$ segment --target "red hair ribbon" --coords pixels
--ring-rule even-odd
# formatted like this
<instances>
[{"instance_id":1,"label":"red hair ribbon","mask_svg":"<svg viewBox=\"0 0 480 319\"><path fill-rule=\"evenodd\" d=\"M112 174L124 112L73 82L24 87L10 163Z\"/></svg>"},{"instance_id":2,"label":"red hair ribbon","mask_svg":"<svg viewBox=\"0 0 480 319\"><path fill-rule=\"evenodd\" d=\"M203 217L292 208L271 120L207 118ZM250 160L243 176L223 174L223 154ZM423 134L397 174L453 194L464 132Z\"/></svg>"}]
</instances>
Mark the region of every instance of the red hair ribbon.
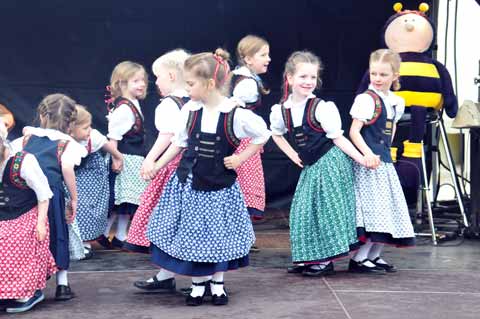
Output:
<instances>
[{"instance_id":1,"label":"red hair ribbon","mask_svg":"<svg viewBox=\"0 0 480 319\"><path fill-rule=\"evenodd\" d=\"M216 54L213 54L214 59L216 60L216 64L214 73L213 78L216 83L217 81L217 77L220 66L223 66L225 74L223 80L219 83L223 83L226 79L228 74L228 70L229 68L227 62L220 56Z\"/></svg>"},{"instance_id":2,"label":"red hair ribbon","mask_svg":"<svg viewBox=\"0 0 480 319\"><path fill-rule=\"evenodd\" d=\"M284 79L284 94L282 100L284 102L288 99L289 91L288 92L289 87L288 80L287 81L287 77L285 74Z\"/></svg>"},{"instance_id":3,"label":"red hair ribbon","mask_svg":"<svg viewBox=\"0 0 480 319\"><path fill-rule=\"evenodd\" d=\"M106 90L104 96L104 100L107 107L110 111L110 105L113 103L114 99L111 94L111 88L108 84L106 87Z\"/></svg>"}]
</instances>

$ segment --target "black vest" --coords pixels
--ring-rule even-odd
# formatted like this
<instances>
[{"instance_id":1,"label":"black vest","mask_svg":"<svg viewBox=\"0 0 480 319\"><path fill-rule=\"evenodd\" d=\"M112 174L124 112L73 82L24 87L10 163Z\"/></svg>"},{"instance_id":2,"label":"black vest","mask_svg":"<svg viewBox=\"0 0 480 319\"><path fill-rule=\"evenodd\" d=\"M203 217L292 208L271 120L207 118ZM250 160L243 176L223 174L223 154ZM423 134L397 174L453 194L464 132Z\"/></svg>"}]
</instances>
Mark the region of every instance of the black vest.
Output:
<instances>
[{"instance_id":1,"label":"black vest","mask_svg":"<svg viewBox=\"0 0 480 319\"><path fill-rule=\"evenodd\" d=\"M203 112L203 108L196 111L190 111L187 127L189 136L187 149L183 154L176 173L181 183L185 183L189 174L193 174L192 183L193 190L208 191L214 191L229 187L235 182L237 175L235 171L226 168L224 164L224 158L233 154L240 143L239 139L235 137L233 130L233 119L236 108L227 113L220 113L216 131L216 133L207 133L201 132L201 123Z\"/></svg>"},{"instance_id":2,"label":"black vest","mask_svg":"<svg viewBox=\"0 0 480 319\"><path fill-rule=\"evenodd\" d=\"M28 187L24 179L20 176L20 172L24 158L27 153L23 151L16 154L8 160L5 168L0 186L0 221L12 220L26 213L36 206L38 201L35 192Z\"/></svg>"},{"instance_id":3,"label":"black vest","mask_svg":"<svg viewBox=\"0 0 480 319\"><path fill-rule=\"evenodd\" d=\"M57 140L53 141L46 137L40 137L33 135L24 137L24 150L27 152L32 154L36 157L43 172L47 178L50 186L60 185L63 181L63 177L61 169L61 157L69 142L68 140Z\"/></svg>"},{"instance_id":4,"label":"black vest","mask_svg":"<svg viewBox=\"0 0 480 319\"><path fill-rule=\"evenodd\" d=\"M393 121L387 119L387 114L384 102L379 95L372 90L368 90L364 93L371 96L375 103L375 109L373 118L366 123L365 123L361 130L361 134L367 144L373 153L380 156L381 160L386 163L392 163L392 160L390 151L392 135Z\"/></svg>"},{"instance_id":5,"label":"black vest","mask_svg":"<svg viewBox=\"0 0 480 319\"><path fill-rule=\"evenodd\" d=\"M320 123L315 119L315 111L321 99L316 98L312 98L307 100L301 126L294 127L292 122L291 109L286 109L282 103L281 107L283 120L288 131L289 142L298 153L300 158L305 165L311 165L315 163L334 146L332 140L327 137L325 132L322 128Z\"/></svg>"},{"instance_id":6,"label":"black vest","mask_svg":"<svg viewBox=\"0 0 480 319\"><path fill-rule=\"evenodd\" d=\"M131 101L126 98L122 97L117 97L113 103L113 110L123 104L126 104L130 109L134 115L135 119L135 123L129 131L123 135L122 139L118 143L118 149L122 154L126 154L144 156L146 155L145 138L144 120L142 116L139 112L136 106Z\"/></svg>"},{"instance_id":7,"label":"black vest","mask_svg":"<svg viewBox=\"0 0 480 319\"><path fill-rule=\"evenodd\" d=\"M233 74L231 80L232 85L231 86L231 90L230 95L233 95L233 92L235 88L242 80L247 79L254 79L257 86L258 95L258 99L254 102L249 103L245 103L245 108L251 110L255 113L258 114L258 108L261 107L262 103L262 93L259 83L252 77L244 76L246 75Z\"/></svg>"}]
</instances>

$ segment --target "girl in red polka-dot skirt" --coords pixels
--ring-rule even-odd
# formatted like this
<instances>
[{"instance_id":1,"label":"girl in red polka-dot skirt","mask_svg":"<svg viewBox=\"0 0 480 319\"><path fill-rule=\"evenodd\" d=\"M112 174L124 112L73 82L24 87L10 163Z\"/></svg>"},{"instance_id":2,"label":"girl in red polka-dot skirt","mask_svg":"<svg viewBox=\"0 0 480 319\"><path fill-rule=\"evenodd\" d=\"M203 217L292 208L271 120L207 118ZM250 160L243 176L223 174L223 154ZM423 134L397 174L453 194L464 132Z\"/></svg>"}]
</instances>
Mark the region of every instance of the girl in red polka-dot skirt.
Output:
<instances>
[{"instance_id":1,"label":"girl in red polka-dot skirt","mask_svg":"<svg viewBox=\"0 0 480 319\"><path fill-rule=\"evenodd\" d=\"M46 278L56 271L55 261L49 249L49 234L47 212L50 199L53 195L48 185L48 181L34 156L24 151L12 155L9 149L4 143L4 135L0 139L0 171L2 178L0 186L0 299L15 299L7 306L6 311L10 313L23 312L28 310L45 298L42 292L46 285Z\"/></svg>"}]
</instances>

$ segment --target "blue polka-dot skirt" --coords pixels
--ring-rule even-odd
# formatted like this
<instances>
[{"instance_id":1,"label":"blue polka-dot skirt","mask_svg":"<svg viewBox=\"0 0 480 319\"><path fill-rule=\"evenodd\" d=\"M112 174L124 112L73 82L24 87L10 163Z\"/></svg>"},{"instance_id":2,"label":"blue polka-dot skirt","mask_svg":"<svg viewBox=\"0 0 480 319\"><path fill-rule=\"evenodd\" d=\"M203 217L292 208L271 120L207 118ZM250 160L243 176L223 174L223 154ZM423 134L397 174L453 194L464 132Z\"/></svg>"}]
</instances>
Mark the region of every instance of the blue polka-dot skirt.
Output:
<instances>
[{"instance_id":1,"label":"blue polka-dot skirt","mask_svg":"<svg viewBox=\"0 0 480 319\"><path fill-rule=\"evenodd\" d=\"M211 192L193 190L190 178L186 183L181 183L178 179L177 174L173 174L166 186L158 204L151 216L147 229L147 237L155 247L152 246L152 261L161 267L179 274L193 276L201 276L210 275L216 272L231 270L248 265L248 253L255 239L250 218L237 182L230 187Z\"/></svg>"},{"instance_id":2,"label":"blue polka-dot skirt","mask_svg":"<svg viewBox=\"0 0 480 319\"><path fill-rule=\"evenodd\" d=\"M85 159L80 168L76 170L76 177L78 200L76 219L82 240L87 241L94 240L104 233L107 223L109 204L109 189L108 170L104 159L100 152L96 152L91 154Z\"/></svg>"}]
</instances>

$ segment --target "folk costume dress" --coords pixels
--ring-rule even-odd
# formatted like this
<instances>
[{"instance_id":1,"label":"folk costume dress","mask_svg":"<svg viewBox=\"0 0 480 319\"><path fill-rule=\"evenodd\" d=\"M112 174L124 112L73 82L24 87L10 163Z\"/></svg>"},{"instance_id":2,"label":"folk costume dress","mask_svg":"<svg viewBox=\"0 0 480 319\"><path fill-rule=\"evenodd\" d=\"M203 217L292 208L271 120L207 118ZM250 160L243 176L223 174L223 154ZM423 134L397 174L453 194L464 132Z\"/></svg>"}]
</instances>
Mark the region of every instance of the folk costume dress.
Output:
<instances>
[{"instance_id":1,"label":"folk costume dress","mask_svg":"<svg viewBox=\"0 0 480 319\"><path fill-rule=\"evenodd\" d=\"M265 186L264 173L261 158L261 151L255 154L236 169L237 175L237 179L245 199L248 211L253 219L262 219L264 215L266 197L265 192ZM243 66L233 70L232 82L232 97L236 100L241 102L244 107L256 113L262 105L262 96L260 89L262 87L262 82L258 75L253 74L247 67ZM250 144L250 139L243 139L236 152L240 153Z\"/></svg>"},{"instance_id":2,"label":"folk costume dress","mask_svg":"<svg viewBox=\"0 0 480 319\"><path fill-rule=\"evenodd\" d=\"M411 246L415 244L414 232L405 198L390 154L393 124L400 119L404 111L404 100L391 92L385 94L369 86L368 90L356 97L350 112L353 118L363 121L365 124L360 132L366 143L375 154L380 156L381 164L377 169L369 169L354 163L356 202L356 217L359 237L363 242L369 238L372 242L383 243L398 246Z\"/></svg>"},{"instance_id":3,"label":"folk costume dress","mask_svg":"<svg viewBox=\"0 0 480 319\"><path fill-rule=\"evenodd\" d=\"M146 236L147 227L149 219L155 207L158 203L161 194L166 184L176 169L181 157L181 153L177 157L160 170L145 190L141 197L139 206L132 220L126 241L123 248L134 252L149 253L150 242ZM184 104L189 100L187 92L183 90L176 90L169 96L165 97L157 107L155 111L155 125L160 134L173 134L178 126L177 122L180 120L180 111Z\"/></svg>"},{"instance_id":4,"label":"folk costume dress","mask_svg":"<svg viewBox=\"0 0 480 319\"><path fill-rule=\"evenodd\" d=\"M149 183L141 178L139 173L146 153L145 144L145 137L144 120L138 100L129 100L123 97L120 97L114 100L112 108L108 116L108 132L107 137L118 141L118 149L123 155L124 162L122 171L116 175L114 186L114 204L118 206L116 210L117 214L124 214L133 215L135 212L140 202L140 197Z\"/></svg>"},{"instance_id":5,"label":"folk costume dress","mask_svg":"<svg viewBox=\"0 0 480 319\"><path fill-rule=\"evenodd\" d=\"M55 261L49 249L49 230L47 222L47 236L45 240L40 242L36 236L36 228L38 217L37 202L47 200L53 196L47 180L34 156L23 151L15 154L5 161L0 168L0 174L2 178L0 186L0 299L12 299L29 298L33 296L36 290L45 289L47 277L56 272Z\"/></svg>"},{"instance_id":6,"label":"folk costume dress","mask_svg":"<svg viewBox=\"0 0 480 319\"><path fill-rule=\"evenodd\" d=\"M78 166L82 158L87 155L85 148L79 144L70 136L54 129L34 128L29 127L23 130L29 133L22 140L24 146L24 150L32 154L36 157L41 168L48 180L48 184L53 193L53 197L50 200L48 212L48 216L50 228L50 249L57 265L59 269L67 270L70 264L69 247L69 235L65 217L65 209L66 205L65 201L66 195L63 182L62 165L64 163L73 166Z\"/></svg>"},{"instance_id":7,"label":"folk costume dress","mask_svg":"<svg viewBox=\"0 0 480 319\"><path fill-rule=\"evenodd\" d=\"M304 165L293 198L290 211L290 237L293 263L313 264L329 261L342 256L346 256L352 250L357 248L359 244L355 225L355 196L353 184L353 175L352 160L331 141L343 134L340 116L334 102L326 102L317 98L313 94L299 103L294 103L290 97L282 104L273 105L270 117L272 133L276 135L288 134L289 143L298 153Z\"/></svg>"},{"instance_id":8,"label":"folk costume dress","mask_svg":"<svg viewBox=\"0 0 480 319\"><path fill-rule=\"evenodd\" d=\"M147 230L147 237L152 243L152 261L161 267L174 273L191 276L204 276L248 266L248 253L255 239L251 222L234 170L228 170L224 165L224 157L232 155L240 143L239 139L252 138L252 144L263 144L271 136L263 120L251 111L235 107L235 103L226 98L213 110L207 110L200 101L190 101L183 107L179 129L173 139L174 146L185 147L179 166L168 182L152 215Z\"/></svg>"}]
</instances>

